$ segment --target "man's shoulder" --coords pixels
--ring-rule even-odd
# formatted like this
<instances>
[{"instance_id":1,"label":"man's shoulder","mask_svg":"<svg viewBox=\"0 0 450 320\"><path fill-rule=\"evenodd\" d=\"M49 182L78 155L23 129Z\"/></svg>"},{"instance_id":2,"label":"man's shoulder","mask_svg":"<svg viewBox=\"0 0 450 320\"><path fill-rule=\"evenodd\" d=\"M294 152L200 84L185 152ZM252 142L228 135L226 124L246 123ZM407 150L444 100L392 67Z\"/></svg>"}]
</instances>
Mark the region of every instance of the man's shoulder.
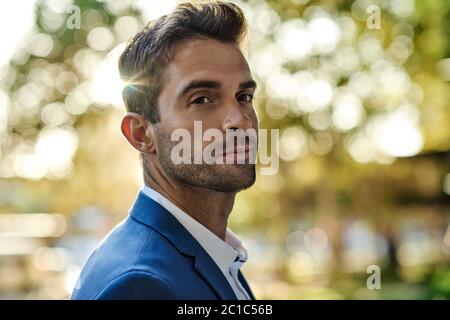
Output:
<instances>
[{"instance_id":1,"label":"man's shoulder","mask_svg":"<svg viewBox=\"0 0 450 320\"><path fill-rule=\"evenodd\" d=\"M79 280L72 296L75 299L94 299L107 287L113 285L120 285L121 283L146 279L146 281L159 281L159 286L170 285L172 275L178 273L183 268L185 269L187 261L185 256L180 253L173 244L156 230L135 220L129 216L109 233L91 255L83 267Z\"/></svg>"}]
</instances>

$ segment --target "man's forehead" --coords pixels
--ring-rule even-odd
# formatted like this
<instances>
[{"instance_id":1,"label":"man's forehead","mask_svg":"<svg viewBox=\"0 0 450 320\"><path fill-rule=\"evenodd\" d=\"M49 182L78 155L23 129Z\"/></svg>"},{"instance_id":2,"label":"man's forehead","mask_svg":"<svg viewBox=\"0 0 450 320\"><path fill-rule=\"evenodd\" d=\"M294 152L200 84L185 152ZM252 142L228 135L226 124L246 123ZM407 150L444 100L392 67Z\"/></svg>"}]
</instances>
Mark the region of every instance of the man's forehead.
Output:
<instances>
[{"instance_id":1,"label":"man's forehead","mask_svg":"<svg viewBox=\"0 0 450 320\"><path fill-rule=\"evenodd\" d=\"M250 74L249 66L239 47L236 44L219 42L213 39L208 38L206 39L196 39L181 43L175 46L173 59L167 64L165 70L168 78L176 77L179 80L192 77L200 74L204 76L209 74L216 76L219 74L240 75L244 76Z\"/></svg>"}]
</instances>

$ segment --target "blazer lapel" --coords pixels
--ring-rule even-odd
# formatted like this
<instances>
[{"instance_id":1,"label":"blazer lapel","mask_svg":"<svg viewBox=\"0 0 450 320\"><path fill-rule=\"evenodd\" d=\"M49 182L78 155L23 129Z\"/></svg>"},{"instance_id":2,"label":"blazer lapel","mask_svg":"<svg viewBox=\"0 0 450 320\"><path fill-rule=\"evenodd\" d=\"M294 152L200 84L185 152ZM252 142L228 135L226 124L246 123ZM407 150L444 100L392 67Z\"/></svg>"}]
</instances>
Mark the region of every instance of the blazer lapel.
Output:
<instances>
[{"instance_id":1,"label":"blazer lapel","mask_svg":"<svg viewBox=\"0 0 450 320\"><path fill-rule=\"evenodd\" d=\"M196 270L210 286L221 299L226 300L237 300L236 296L230 285L220 269L217 265L207 253L201 248L197 254L195 261L195 268Z\"/></svg>"},{"instance_id":2,"label":"blazer lapel","mask_svg":"<svg viewBox=\"0 0 450 320\"><path fill-rule=\"evenodd\" d=\"M190 256L195 259L194 268L209 285L219 298L225 300L236 300L237 298L227 280L220 269L217 265L193 236L189 232L174 216L158 203L145 195L143 192L139 192L136 200L130 212L130 216L134 219L150 227L162 235L170 242L181 252L186 255Z\"/></svg>"},{"instance_id":3,"label":"blazer lapel","mask_svg":"<svg viewBox=\"0 0 450 320\"><path fill-rule=\"evenodd\" d=\"M251 300L256 300L256 299L253 294L248 284L241 271L239 269L238 276L239 280L249 295Z\"/></svg>"}]
</instances>

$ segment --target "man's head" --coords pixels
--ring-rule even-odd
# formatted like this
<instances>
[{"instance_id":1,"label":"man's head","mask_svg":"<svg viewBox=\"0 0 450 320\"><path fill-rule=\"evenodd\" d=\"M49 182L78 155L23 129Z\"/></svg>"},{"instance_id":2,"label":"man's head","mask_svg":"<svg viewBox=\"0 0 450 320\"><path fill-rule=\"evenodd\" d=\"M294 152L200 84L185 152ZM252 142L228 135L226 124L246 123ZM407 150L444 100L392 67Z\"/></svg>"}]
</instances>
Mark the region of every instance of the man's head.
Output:
<instances>
[{"instance_id":1,"label":"man's head","mask_svg":"<svg viewBox=\"0 0 450 320\"><path fill-rule=\"evenodd\" d=\"M201 121L203 130L218 129L224 136L228 131L239 129L257 129L257 118L252 102L255 86L250 70L240 47L246 35L246 21L242 12L235 4L220 2L194 4L186 3L178 5L174 11L148 24L146 28L132 38L119 60L119 69L122 77L128 84L123 93L124 102L128 112L122 122L122 131L127 139L141 154L146 175L152 177L152 170L160 170L164 174L177 182L224 192L234 192L251 186L255 179L255 165L250 163L242 164L174 164L171 158L171 151L176 142L170 140L174 130L182 128L191 133L193 144L194 134L194 121ZM210 142L203 142L202 148L206 147Z\"/></svg>"}]
</instances>

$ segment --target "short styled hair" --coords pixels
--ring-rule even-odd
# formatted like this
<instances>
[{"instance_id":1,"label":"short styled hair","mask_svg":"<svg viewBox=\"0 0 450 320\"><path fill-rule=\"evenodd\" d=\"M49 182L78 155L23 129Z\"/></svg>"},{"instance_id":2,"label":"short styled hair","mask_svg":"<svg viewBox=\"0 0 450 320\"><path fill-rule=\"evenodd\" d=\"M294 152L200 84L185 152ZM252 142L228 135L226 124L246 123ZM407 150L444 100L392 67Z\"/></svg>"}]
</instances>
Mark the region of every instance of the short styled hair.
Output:
<instances>
[{"instance_id":1,"label":"short styled hair","mask_svg":"<svg viewBox=\"0 0 450 320\"><path fill-rule=\"evenodd\" d=\"M122 93L125 106L128 111L139 113L152 123L157 123L159 119L157 100L164 83L162 73L165 65L170 62L173 57L173 47L180 42L209 37L222 42L228 42L240 45L245 38L247 31L247 22L242 10L236 5L230 2L214 1L207 2L189 2L178 4L172 12L148 23L144 29L131 38L119 59L119 69L121 77L127 84Z\"/></svg>"}]
</instances>

